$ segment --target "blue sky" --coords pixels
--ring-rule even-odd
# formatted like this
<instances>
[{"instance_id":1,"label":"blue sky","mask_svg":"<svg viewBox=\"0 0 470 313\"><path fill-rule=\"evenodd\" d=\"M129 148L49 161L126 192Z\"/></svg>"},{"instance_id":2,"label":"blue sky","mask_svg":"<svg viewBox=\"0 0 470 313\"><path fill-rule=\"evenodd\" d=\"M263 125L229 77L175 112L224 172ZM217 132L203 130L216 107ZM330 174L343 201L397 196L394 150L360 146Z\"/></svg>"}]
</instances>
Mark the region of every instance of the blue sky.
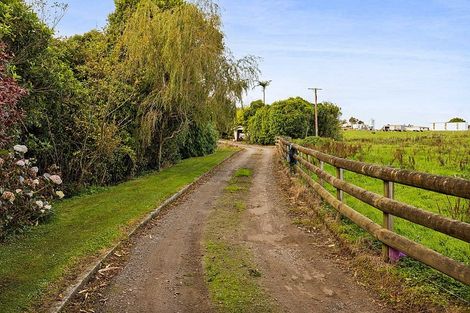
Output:
<instances>
[{"instance_id":1,"label":"blue sky","mask_svg":"<svg viewBox=\"0 0 470 313\"><path fill-rule=\"evenodd\" d=\"M458 115L470 121L470 0L351 0L220 0L227 45L236 56L255 55L261 58L262 79L274 80L267 91L267 103L293 96L301 96L311 101L312 95L307 87L322 87L319 99L335 102L342 107L344 118L354 116L366 121L374 118L378 126L388 123L406 123L426 125L436 121L445 121ZM59 33L66 36L105 26L107 15L114 9L113 0L68 0L70 8L58 28ZM261 98L261 89L249 91L244 103Z\"/></svg>"}]
</instances>

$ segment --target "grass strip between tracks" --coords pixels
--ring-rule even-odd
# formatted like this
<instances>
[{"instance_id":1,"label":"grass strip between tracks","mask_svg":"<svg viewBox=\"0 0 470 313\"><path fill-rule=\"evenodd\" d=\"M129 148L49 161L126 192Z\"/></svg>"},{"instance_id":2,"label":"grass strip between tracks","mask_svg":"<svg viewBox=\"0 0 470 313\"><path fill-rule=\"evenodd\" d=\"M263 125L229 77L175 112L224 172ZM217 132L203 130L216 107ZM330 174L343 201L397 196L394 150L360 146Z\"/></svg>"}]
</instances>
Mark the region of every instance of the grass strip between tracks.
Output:
<instances>
[{"instance_id":1,"label":"grass strip between tracks","mask_svg":"<svg viewBox=\"0 0 470 313\"><path fill-rule=\"evenodd\" d=\"M234 240L237 236L242 216L246 209L246 200L252 181L252 170L247 168L240 168L233 176L229 184L225 189L224 193L209 218L203 241L205 251L204 262L204 269L212 302L219 312L274 312L271 300L263 292L257 282L257 278L263 275L252 262L250 252L246 247Z\"/></svg>"}]
</instances>

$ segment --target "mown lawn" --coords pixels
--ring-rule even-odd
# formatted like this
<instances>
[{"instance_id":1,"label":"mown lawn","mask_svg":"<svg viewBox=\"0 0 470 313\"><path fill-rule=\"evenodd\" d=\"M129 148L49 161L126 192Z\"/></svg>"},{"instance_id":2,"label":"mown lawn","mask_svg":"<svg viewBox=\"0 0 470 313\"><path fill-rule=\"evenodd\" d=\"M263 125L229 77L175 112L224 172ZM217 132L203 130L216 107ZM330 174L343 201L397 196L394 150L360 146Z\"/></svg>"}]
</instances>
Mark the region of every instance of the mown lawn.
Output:
<instances>
[{"instance_id":1,"label":"mown lawn","mask_svg":"<svg viewBox=\"0 0 470 313\"><path fill-rule=\"evenodd\" d=\"M128 229L134 225L166 199L231 155L235 150L226 148L218 150L215 154L204 157L185 160L170 168L129 181L94 194L76 197L57 203L55 207L56 213L53 219L48 223L37 227L25 234L0 245L0 312L5 313L21 312L28 309L32 310L47 290L51 290L84 259L96 255L125 237Z\"/></svg>"}]
</instances>

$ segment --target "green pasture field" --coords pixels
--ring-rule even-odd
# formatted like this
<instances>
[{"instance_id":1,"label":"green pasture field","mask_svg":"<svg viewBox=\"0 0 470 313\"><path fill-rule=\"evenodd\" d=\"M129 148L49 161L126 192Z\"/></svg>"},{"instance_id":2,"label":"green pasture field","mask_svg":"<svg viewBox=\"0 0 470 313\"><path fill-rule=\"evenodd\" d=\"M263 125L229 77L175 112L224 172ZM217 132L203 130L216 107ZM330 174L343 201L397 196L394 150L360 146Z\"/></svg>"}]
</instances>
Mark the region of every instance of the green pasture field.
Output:
<instances>
[{"instance_id":1,"label":"green pasture field","mask_svg":"<svg viewBox=\"0 0 470 313\"><path fill-rule=\"evenodd\" d=\"M344 131L342 142L333 142L326 140L310 143L310 145L327 153L365 162L425 172L434 174L458 177L470 179L470 132L394 132ZM429 211L450 217L461 221L470 222L470 204L468 200L461 199L402 185L395 184L395 199ZM395 218L394 225L396 232L454 259L470 265L470 244L399 218ZM427 280L433 285L442 281L441 286L450 289L460 297L470 301L470 287L466 287L411 260L406 260L400 264L402 273L407 276L413 276L418 280ZM383 194L383 181L346 171L344 179L377 194ZM382 224L382 212L350 196L345 193L345 202L359 212L370 218L377 223ZM347 220L343 220L341 230L348 239L354 241L362 241L369 235ZM325 164L325 169L331 174L336 175L336 170L331 166ZM376 240L372 246L379 251L381 245ZM298 142L309 147L309 139ZM335 193L334 188L326 184L330 192Z\"/></svg>"}]
</instances>

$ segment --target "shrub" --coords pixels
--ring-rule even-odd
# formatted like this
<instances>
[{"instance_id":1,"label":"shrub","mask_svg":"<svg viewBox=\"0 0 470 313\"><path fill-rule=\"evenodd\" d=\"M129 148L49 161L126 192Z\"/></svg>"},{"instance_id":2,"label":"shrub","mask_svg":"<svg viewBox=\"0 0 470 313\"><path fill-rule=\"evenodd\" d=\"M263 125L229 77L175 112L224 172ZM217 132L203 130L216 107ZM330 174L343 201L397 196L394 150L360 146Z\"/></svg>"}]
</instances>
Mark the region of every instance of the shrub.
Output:
<instances>
[{"instance_id":1,"label":"shrub","mask_svg":"<svg viewBox=\"0 0 470 313\"><path fill-rule=\"evenodd\" d=\"M265 106L257 109L256 114L248 120L248 135L251 142L259 144L273 144L276 136L280 135L295 138L304 138L315 133L314 118L314 105L299 97L276 102L269 106ZM340 139L340 127L339 118L341 115L341 109L334 104L327 102L318 104L319 136Z\"/></svg>"},{"instance_id":2,"label":"shrub","mask_svg":"<svg viewBox=\"0 0 470 313\"><path fill-rule=\"evenodd\" d=\"M271 116L270 107L269 105L257 110L256 114L249 120L248 125L248 138L250 142L260 144L266 145L273 144L275 139L276 134L273 131Z\"/></svg>"},{"instance_id":3,"label":"shrub","mask_svg":"<svg viewBox=\"0 0 470 313\"><path fill-rule=\"evenodd\" d=\"M23 157L27 151L27 146L16 145L12 152L7 152L0 155L0 240L4 240L7 235L13 233L20 231L25 227L35 225L51 216L53 212L51 202L55 198L64 198L64 193L57 188L62 184L62 180L58 173L58 168L51 168L49 173L45 173L39 176L39 169L34 166L34 160Z\"/></svg>"},{"instance_id":4,"label":"shrub","mask_svg":"<svg viewBox=\"0 0 470 313\"><path fill-rule=\"evenodd\" d=\"M12 57L6 52L6 45L0 41L0 148L4 147L11 139L11 134L15 127L23 118L23 112L17 105L18 101L26 94L25 90L19 86L15 79L8 74L8 63Z\"/></svg>"},{"instance_id":5,"label":"shrub","mask_svg":"<svg viewBox=\"0 0 470 313\"><path fill-rule=\"evenodd\" d=\"M198 125L194 123L190 126L188 131L185 137L184 142L180 149L180 154L183 159L193 157L198 157L214 153L215 149L217 148L217 144L219 136L212 124Z\"/></svg>"}]
</instances>

